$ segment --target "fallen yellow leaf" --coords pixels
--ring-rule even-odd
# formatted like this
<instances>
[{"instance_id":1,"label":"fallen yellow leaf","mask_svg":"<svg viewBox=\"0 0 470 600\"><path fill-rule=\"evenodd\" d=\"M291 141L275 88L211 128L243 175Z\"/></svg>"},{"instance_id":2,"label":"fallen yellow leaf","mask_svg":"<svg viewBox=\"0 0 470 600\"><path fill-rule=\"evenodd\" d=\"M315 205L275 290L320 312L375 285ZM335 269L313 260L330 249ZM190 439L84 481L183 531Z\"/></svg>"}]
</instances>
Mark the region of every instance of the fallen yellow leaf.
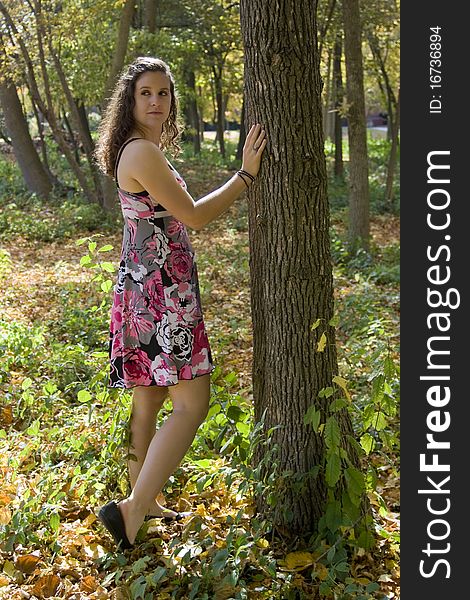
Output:
<instances>
[{"instance_id":1,"label":"fallen yellow leaf","mask_svg":"<svg viewBox=\"0 0 470 600\"><path fill-rule=\"evenodd\" d=\"M28 555L19 556L16 561L16 567L22 572L27 574L31 574L35 569L37 565L42 559L38 556L33 554L26 554Z\"/></svg>"},{"instance_id":2,"label":"fallen yellow leaf","mask_svg":"<svg viewBox=\"0 0 470 600\"><path fill-rule=\"evenodd\" d=\"M322 334L319 341L318 340L317 348L317 352L323 352L326 346L327 340L326 334L324 333L322 333Z\"/></svg>"},{"instance_id":3,"label":"fallen yellow leaf","mask_svg":"<svg viewBox=\"0 0 470 600\"><path fill-rule=\"evenodd\" d=\"M194 512L199 515L202 516L207 516L207 512L204 504L198 504L195 511Z\"/></svg>"},{"instance_id":4,"label":"fallen yellow leaf","mask_svg":"<svg viewBox=\"0 0 470 600\"><path fill-rule=\"evenodd\" d=\"M15 499L17 491L16 486L2 482L2 487L3 489L0 495L0 505L6 505L11 503ZM6 468L2 469L6 471Z\"/></svg>"},{"instance_id":5,"label":"fallen yellow leaf","mask_svg":"<svg viewBox=\"0 0 470 600\"><path fill-rule=\"evenodd\" d=\"M83 521L82 519L82 523L85 529L86 528L87 528L96 521L97 521L97 517L92 511Z\"/></svg>"},{"instance_id":6,"label":"fallen yellow leaf","mask_svg":"<svg viewBox=\"0 0 470 600\"><path fill-rule=\"evenodd\" d=\"M93 576L89 575L87 576L86 576L82 579L80 584L80 588L82 591L91 593L95 592L99 585L95 578Z\"/></svg>"},{"instance_id":7,"label":"fallen yellow leaf","mask_svg":"<svg viewBox=\"0 0 470 600\"><path fill-rule=\"evenodd\" d=\"M337 375L333 377L332 381L341 387L341 388L344 392L348 401L351 402L351 397L349 392L347 389L347 382L345 379L338 375Z\"/></svg>"},{"instance_id":8,"label":"fallen yellow leaf","mask_svg":"<svg viewBox=\"0 0 470 600\"><path fill-rule=\"evenodd\" d=\"M60 577L54 574L50 574L41 577L37 580L32 590L32 594L41 598L46 597L55 596L60 584Z\"/></svg>"},{"instance_id":9,"label":"fallen yellow leaf","mask_svg":"<svg viewBox=\"0 0 470 600\"><path fill-rule=\"evenodd\" d=\"M12 516L11 512L9 508L5 506L0 506L0 525L4 525L8 524L11 520Z\"/></svg>"},{"instance_id":10,"label":"fallen yellow leaf","mask_svg":"<svg viewBox=\"0 0 470 600\"><path fill-rule=\"evenodd\" d=\"M313 555L309 552L297 551L299 552L293 552L288 554L285 559L286 566L290 569L304 568L314 563Z\"/></svg>"},{"instance_id":11,"label":"fallen yellow leaf","mask_svg":"<svg viewBox=\"0 0 470 600\"><path fill-rule=\"evenodd\" d=\"M1 417L0 421L1 420L4 424L8 425L12 423L13 419L12 407L10 406L6 406L2 408Z\"/></svg>"},{"instance_id":12,"label":"fallen yellow leaf","mask_svg":"<svg viewBox=\"0 0 470 600\"><path fill-rule=\"evenodd\" d=\"M7 559L3 565L3 572L7 574L9 576L13 578L15 573L15 566L13 562Z\"/></svg>"}]
</instances>

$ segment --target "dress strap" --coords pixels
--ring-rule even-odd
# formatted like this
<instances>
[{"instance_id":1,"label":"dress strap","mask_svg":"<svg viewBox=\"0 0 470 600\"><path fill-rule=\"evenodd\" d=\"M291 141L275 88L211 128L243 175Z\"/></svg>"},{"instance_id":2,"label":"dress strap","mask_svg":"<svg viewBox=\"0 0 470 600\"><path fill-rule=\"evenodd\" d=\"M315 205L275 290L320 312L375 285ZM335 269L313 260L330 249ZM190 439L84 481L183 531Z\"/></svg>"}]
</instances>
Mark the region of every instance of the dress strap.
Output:
<instances>
[{"instance_id":1,"label":"dress strap","mask_svg":"<svg viewBox=\"0 0 470 600\"><path fill-rule=\"evenodd\" d=\"M142 138L132 138L123 143L123 144L120 148L117 155L114 172L114 178L119 188L119 186L117 176L117 171L120 158L125 147L131 142L138 139L144 139Z\"/></svg>"}]
</instances>

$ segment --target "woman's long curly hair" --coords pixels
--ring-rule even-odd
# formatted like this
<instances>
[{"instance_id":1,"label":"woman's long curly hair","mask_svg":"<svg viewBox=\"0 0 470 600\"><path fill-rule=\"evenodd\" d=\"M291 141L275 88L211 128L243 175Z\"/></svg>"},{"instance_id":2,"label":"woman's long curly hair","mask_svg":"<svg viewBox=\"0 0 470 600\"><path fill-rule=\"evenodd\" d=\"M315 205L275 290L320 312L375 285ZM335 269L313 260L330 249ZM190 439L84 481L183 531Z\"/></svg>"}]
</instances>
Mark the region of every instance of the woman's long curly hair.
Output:
<instances>
[{"instance_id":1,"label":"woman's long curly hair","mask_svg":"<svg viewBox=\"0 0 470 600\"><path fill-rule=\"evenodd\" d=\"M137 57L121 74L110 99L98 129L99 136L94 155L100 169L105 173L113 178L117 156L120 148L133 129L140 131L133 115L133 110L135 105L134 94L136 82L140 75L148 71L159 71L168 76L170 83L171 100L169 117L164 123L159 147L163 150L168 149L173 156L177 156L181 150L177 141L182 131L182 127L178 120L178 100L173 76L168 65L161 59L149 57Z\"/></svg>"}]
</instances>

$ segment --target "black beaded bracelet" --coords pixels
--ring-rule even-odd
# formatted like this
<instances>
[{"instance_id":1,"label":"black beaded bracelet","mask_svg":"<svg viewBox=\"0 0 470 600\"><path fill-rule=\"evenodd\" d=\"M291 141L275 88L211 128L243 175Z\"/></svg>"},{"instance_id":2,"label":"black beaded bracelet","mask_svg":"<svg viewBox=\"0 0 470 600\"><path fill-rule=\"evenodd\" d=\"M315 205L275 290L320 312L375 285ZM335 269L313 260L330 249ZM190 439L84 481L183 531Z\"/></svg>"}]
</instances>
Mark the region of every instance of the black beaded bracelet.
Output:
<instances>
[{"instance_id":1,"label":"black beaded bracelet","mask_svg":"<svg viewBox=\"0 0 470 600\"><path fill-rule=\"evenodd\" d=\"M243 174L247 176L251 179L252 183L255 179L255 177L246 171L244 170L239 170L238 172Z\"/></svg>"},{"instance_id":2,"label":"black beaded bracelet","mask_svg":"<svg viewBox=\"0 0 470 600\"><path fill-rule=\"evenodd\" d=\"M240 177L244 182L247 188L249 188L249 186L247 182L244 177L240 171L236 171L238 172L236 174L240 176Z\"/></svg>"}]
</instances>

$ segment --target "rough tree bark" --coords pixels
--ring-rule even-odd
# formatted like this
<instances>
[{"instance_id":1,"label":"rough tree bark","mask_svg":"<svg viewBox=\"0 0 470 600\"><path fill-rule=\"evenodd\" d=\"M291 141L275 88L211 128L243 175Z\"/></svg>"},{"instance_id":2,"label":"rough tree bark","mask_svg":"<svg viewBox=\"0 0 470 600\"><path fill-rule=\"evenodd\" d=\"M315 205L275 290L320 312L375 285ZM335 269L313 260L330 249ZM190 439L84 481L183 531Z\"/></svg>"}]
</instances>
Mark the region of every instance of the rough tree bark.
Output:
<instances>
[{"instance_id":1,"label":"rough tree bark","mask_svg":"<svg viewBox=\"0 0 470 600\"><path fill-rule=\"evenodd\" d=\"M11 139L15 157L19 166L28 189L32 192L43 197L47 197L52 188L52 184L46 171L43 166L34 146L17 92L16 87L13 82L9 81L0 82L0 105L2 109L5 121L6 128Z\"/></svg>"},{"instance_id":2,"label":"rough tree bark","mask_svg":"<svg viewBox=\"0 0 470 600\"><path fill-rule=\"evenodd\" d=\"M316 35L316 2L311 0L284 0L278 10L263 0L241 0L240 11L245 53L246 128L259 121L266 129L268 141L259 175L248 192L250 245L251 299L253 330L253 384L256 421L260 421L265 410L264 430L280 425L273 433L272 443L279 446L278 460L282 472L290 471L295 479L302 478L301 486L288 485L280 491L280 509L273 515L275 527L293 535L313 532L325 508L326 485L322 470L314 476L325 455L324 439L303 423L304 415L313 403L324 415L331 399L318 398L319 390L330 385L337 370L337 361L334 328L328 324L334 312L332 269L330 251L326 164L323 149L321 86ZM353 432L348 414L341 413L339 420L343 439ZM257 496L257 506L261 513L271 512L264 496ZM316 349L323 332L327 336L327 345L322 353ZM266 449L260 446L256 460L261 461ZM317 319L321 319L321 327L311 328Z\"/></svg>"},{"instance_id":3,"label":"rough tree bark","mask_svg":"<svg viewBox=\"0 0 470 600\"><path fill-rule=\"evenodd\" d=\"M368 248L370 232L367 138L363 75L362 42L359 0L343 0L344 48L346 67L346 89L348 108L349 170L349 240L351 249L359 247Z\"/></svg>"}]
</instances>

